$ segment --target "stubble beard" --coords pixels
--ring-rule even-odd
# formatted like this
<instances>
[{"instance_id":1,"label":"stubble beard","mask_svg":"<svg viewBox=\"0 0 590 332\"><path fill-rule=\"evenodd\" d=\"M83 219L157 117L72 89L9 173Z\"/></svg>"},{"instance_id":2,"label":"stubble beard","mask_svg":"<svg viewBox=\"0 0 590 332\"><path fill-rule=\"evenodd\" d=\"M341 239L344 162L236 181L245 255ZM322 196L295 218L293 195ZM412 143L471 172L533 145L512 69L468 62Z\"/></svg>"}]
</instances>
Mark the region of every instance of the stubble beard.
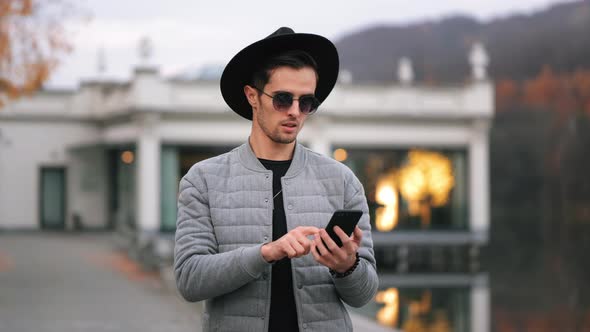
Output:
<instances>
[{"instance_id":1,"label":"stubble beard","mask_svg":"<svg viewBox=\"0 0 590 332\"><path fill-rule=\"evenodd\" d=\"M298 131L294 136L288 135L281 135L280 130L280 124L274 131L269 129L262 117L257 117L257 121L259 126L262 130L265 135L274 142L280 144L289 144L295 141L297 136Z\"/></svg>"}]
</instances>

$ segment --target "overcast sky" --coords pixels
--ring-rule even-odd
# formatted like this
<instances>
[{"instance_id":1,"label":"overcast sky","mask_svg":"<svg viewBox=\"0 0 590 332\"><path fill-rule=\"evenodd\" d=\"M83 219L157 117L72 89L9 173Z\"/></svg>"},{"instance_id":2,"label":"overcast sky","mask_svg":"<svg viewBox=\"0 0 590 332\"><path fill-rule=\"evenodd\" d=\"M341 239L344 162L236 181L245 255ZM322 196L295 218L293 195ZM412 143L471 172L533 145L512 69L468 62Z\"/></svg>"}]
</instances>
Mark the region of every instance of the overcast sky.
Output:
<instances>
[{"instance_id":1,"label":"overcast sky","mask_svg":"<svg viewBox=\"0 0 590 332\"><path fill-rule=\"evenodd\" d=\"M143 35L149 37L154 45L154 51L150 62L158 65L163 73L168 75L209 64L224 64L237 52L250 43L265 37L281 26L289 26L297 32L307 32L321 34L334 41L348 33L374 25L399 25L457 14L466 14L484 20L516 13L528 14L564 0L441 0L414 0L410 1L390 0L317 0L282 1L254 0L247 1L215 0L204 1L190 0L75 0L92 16L88 22L67 24L75 50L65 57L49 83L50 87L75 88L81 79L90 79L97 76L98 50L102 48L106 64L104 76L119 80L128 79L133 67L140 62L138 44Z\"/></svg>"}]
</instances>

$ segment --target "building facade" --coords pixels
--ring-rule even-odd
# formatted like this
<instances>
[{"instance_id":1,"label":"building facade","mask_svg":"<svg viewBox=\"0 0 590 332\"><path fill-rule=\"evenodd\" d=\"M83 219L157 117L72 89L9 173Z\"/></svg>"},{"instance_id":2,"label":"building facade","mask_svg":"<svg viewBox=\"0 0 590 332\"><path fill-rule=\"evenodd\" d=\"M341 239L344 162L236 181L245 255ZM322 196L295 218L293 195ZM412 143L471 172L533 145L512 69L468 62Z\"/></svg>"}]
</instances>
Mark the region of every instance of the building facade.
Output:
<instances>
[{"instance_id":1,"label":"building facade","mask_svg":"<svg viewBox=\"0 0 590 332\"><path fill-rule=\"evenodd\" d=\"M96 229L114 230L133 240L136 247L169 242L175 228L178 185L180 179L194 163L229 150L247 141L251 123L234 114L223 101L217 81L185 81L164 79L155 67L138 67L130 82L86 81L76 91L43 91L15 102L0 111L0 230L45 229L69 230ZM381 312L379 320L394 327L409 321L425 296L433 307L437 289L460 289L457 302L471 312L454 331L488 331L489 301L486 276L477 265L477 249L486 244L490 226L488 133L494 107L493 84L485 78L485 63L472 61L474 73L470 82L460 86L433 87L412 84L406 59L400 63L400 84L357 85L345 79L339 82L330 96L307 122L298 140L310 148L347 164L363 182L370 207L377 258L384 273L381 281L383 292L395 290L398 298L405 288L428 287L412 305L408 302L405 317L398 308L397 316ZM432 274L438 270L454 273Z\"/></svg>"}]
</instances>

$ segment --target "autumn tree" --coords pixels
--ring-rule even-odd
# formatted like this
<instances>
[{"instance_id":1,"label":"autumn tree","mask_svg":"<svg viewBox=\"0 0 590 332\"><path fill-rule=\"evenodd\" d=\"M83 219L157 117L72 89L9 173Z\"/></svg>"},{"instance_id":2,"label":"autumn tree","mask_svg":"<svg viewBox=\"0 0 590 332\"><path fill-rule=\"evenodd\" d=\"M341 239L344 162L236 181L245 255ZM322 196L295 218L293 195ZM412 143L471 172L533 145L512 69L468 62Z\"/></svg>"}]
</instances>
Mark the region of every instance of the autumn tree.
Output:
<instances>
[{"instance_id":1,"label":"autumn tree","mask_svg":"<svg viewBox=\"0 0 590 332\"><path fill-rule=\"evenodd\" d=\"M579 69L570 73L557 73L549 66L546 64L536 77L522 81L507 79L498 80L496 84L496 104L499 112L508 111L521 107L536 109L541 109L557 113L563 118L573 114L579 114L583 113L590 114L590 70L586 69Z\"/></svg>"},{"instance_id":2,"label":"autumn tree","mask_svg":"<svg viewBox=\"0 0 590 332\"><path fill-rule=\"evenodd\" d=\"M56 67L61 56L70 51L71 46L68 42L63 24L65 18L69 17L76 12L71 5L60 0L0 0L0 108L10 100L32 92L40 88Z\"/></svg>"},{"instance_id":3,"label":"autumn tree","mask_svg":"<svg viewBox=\"0 0 590 332\"><path fill-rule=\"evenodd\" d=\"M585 254L590 251L590 156L587 152L590 145L590 69L581 66L571 71L560 71L546 65L533 78L518 80L507 78L496 82L496 112L491 139L491 163L493 214L494 230L491 239L490 254L485 257L496 267L494 274L496 284L526 283L527 287L515 289L495 286L495 307L519 312L508 319L496 317L497 331L590 331L590 292L586 286L590 271ZM549 318L549 313L568 312ZM525 318L525 311L531 317Z\"/></svg>"}]
</instances>

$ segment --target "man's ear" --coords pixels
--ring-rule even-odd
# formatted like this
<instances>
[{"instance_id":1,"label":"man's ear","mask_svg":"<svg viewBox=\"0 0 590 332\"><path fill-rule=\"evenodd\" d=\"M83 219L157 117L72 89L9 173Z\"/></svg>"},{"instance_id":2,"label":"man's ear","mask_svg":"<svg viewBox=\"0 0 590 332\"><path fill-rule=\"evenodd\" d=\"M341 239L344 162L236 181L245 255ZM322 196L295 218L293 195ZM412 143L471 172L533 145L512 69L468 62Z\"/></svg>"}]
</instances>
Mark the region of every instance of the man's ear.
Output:
<instances>
[{"instance_id":1,"label":"man's ear","mask_svg":"<svg viewBox=\"0 0 590 332\"><path fill-rule=\"evenodd\" d=\"M258 91L252 87L248 85L244 85L244 93L250 105L253 109L258 107L258 99L259 101L258 95Z\"/></svg>"}]
</instances>

